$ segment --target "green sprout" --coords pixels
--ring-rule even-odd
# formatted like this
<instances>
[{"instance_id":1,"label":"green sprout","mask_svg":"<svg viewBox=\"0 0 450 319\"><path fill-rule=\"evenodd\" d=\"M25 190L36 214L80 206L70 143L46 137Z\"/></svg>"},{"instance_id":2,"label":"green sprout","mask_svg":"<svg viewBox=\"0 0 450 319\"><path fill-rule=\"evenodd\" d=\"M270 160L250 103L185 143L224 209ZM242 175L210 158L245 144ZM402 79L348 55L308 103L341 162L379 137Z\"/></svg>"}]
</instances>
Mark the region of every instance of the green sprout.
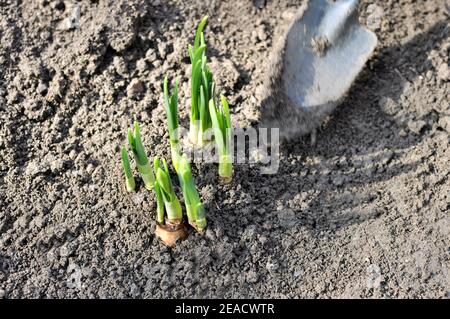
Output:
<instances>
[{"instance_id":1,"label":"green sprout","mask_svg":"<svg viewBox=\"0 0 450 319\"><path fill-rule=\"evenodd\" d=\"M202 232L206 227L206 221L204 205L202 203L193 178L189 161L186 156L186 155L180 156L178 175L185 202L186 209L186 213L188 218L189 224L194 227L197 231Z\"/></svg>"},{"instance_id":2,"label":"green sprout","mask_svg":"<svg viewBox=\"0 0 450 319\"><path fill-rule=\"evenodd\" d=\"M172 95L169 95L169 89L168 78L167 75L164 79L163 87L165 108L166 110L168 127L172 160L173 165L178 173L178 164L180 155L179 149L178 114L178 89L179 83L177 80L173 89Z\"/></svg>"},{"instance_id":3,"label":"green sprout","mask_svg":"<svg viewBox=\"0 0 450 319\"><path fill-rule=\"evenodd\" d=\"M215 139L215 142L218 148L219 154L219 176L225 181L231 181L233 172L232 166L231 145L232 130L228 103L225 97L222 94L221 99L222 108L217 108L213 99L209 100L209 109L211 116Z\"/></svg>"},{"instance_id":4,"label":"green sprout","mask_svg":"<svg viewBox=\"0 0 450 319\"><path fill-rule=\"evenodd\" d=\"M165 160L160 161L159 158L155 157L154 162L154 169L156 177L155 190L157 198L157 222L163 225L166 219L165 217L167 214L167 221L174 225L181 224L183 218L182 209L179 201L174 191L172 183L170 178L169 171L167 164Z\"/></svg>"},{"instance_id":5,"label":"green sprout","mask_svg":"<svg viewBox=\"0 0 450 319\"><path fill-rule=\"evenodd\" d=\"M206 135L206 131L211 128L212 123L207 104L210 99L214 97L214 84L212 71L210 69L207 64L206 47L203 30L206 24L208 17L204 16L197 27L194 43L194 45L189 45L188 50L192 67L191 80L191 103L189 140L195 145L203 146L208 139Z\"/></svg>"},{"instance_id":6,"label":"green sprout","mask_svg":"<svg viewBox=\"0 0 450 319\"><path fill-rule=\"evenodd\" d=\"M141 138L139 125L136 120L134 123L134 131L128 128L128 142L133 153L136 162L137 168L144 182L145 187L149 190L153 189L155 182L155 176L153 172L148 158L145 151Z\"/></svg>"},{"instance_id":7,"label":"green sprout","mask_svg":"<svg viewBox=\"0 0 450 319\"><path fill-rule=\"evenodd\" d=\"M121 154L122 164L125 176L126 186L127 192L131 192L135 190L135 180L130 166L128 154L124 145L121 149Z\"/></svg>"},{"instance_id":8,"label":"green sprout","mask_svg":"<svg viewBox=\"0 0 450 319\"><path fill-rule=\"evenodd\" d=\"M164 224L165 220L165 208L164 201L161 189L157 181L155 183L155 187L154 187L156 195L157 203L157 210L156 219L158 223L163 224Z\"/></svg>"},{"instance_id":9,"label":"green sprout","mask_svg":"<svg viewBox=\"0 0 450 319\"><path fill-rule=\"evenodd\" d=\"M202 204L193 179L189 162L185 154L182 157L179 148L178 121L178 80L175 84L172 95L169 95L169 90L168 77L166 76L164 80L163 88L164 94L164 99L166 110L169 133L172 161L174 168L178 175L182 191L185 199L186 211L189 223L200 232L202 232L206 226L206 221L204 208ZM158 208L158 222L164 219L164 211ZM155 188L159 188L158 182L156 184ZM158 203L158 207L163 206Z\"/></svg>"}]
</instances>

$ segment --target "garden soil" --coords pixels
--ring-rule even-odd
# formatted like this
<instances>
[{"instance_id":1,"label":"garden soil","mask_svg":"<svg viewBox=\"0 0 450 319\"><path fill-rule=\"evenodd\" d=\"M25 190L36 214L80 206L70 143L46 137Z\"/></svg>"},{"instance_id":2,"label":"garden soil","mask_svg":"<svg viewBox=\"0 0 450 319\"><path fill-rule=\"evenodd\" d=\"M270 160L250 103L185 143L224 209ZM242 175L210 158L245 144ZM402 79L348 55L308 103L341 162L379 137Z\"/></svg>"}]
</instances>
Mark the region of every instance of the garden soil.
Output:
<instances>
[{"instance_id":1,"label":"garden soil","mask_svg":"<svg viewBox=\"0 0 450 319\"><path fill-rule=\"evenodd\" d=\"M232 184L220 185L214 164L197 164L192 169L207 210L208 229L202 237L191 230L189 238L168 249L155 236L155 198L139 181L136 193L125 192L120 162L120 146L126 142L126 131L135 119L140 122L144 143L150 156L170 156L161 87L164 74L181 79L180 112L182 125L188 124L189 86L189 61L186 48L202 15L210 15L205 35L212 67L221 90L229 97L234 127L258 126L260 102L258 92L266 71L267 59L280 28L290 22L302 2L285 0L189 1L99 0L95 1L3 0L0 4L0 298L161 298L200 297L375 298L450 297L450 175L449 2L445 0L360 1L361 21L378 35L378 47L342 104L323 125L317 137L317 146L311 146L308 137L281 145L279 173L272 175L260 175L261 164L236 164Z\"/></svg>"}]
</instances>

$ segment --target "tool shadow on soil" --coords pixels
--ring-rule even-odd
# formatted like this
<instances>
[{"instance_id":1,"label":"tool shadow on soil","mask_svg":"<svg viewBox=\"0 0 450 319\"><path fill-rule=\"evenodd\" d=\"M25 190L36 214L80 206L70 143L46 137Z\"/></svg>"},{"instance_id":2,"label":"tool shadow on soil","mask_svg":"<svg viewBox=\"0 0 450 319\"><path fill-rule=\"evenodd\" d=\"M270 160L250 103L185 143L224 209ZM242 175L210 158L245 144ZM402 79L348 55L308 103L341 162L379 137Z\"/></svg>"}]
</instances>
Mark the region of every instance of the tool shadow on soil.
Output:
<instances>
[{"instance_id":1,"label":"tool shadow on soil","mask_svg":"<svg viewBox=\"0 0 450 319\"><path fill-rule=\"evenodd\" d=\"M317 148L313 147L305 150L297 145L288 145L293 151L306 156L318 156L326 163L338 159L337 169L343 172L331 177L331 183L322 183L316 188L321 192L309 206L312 211L321 207L330 207L330 213L321 215L314 227L327 228L340 228L375 218L383 213L376 204L381 194L364 194L369 197L361 207L361 199L353 191L355 186L381 183L394 177L415 170L421 162L402 163L394 160L420 141L424 136L421 132L413 137L409 131L405 137L402 126L391 117L381 110L378 103L381 98L388 98L399 104L404 87L415 80L393 75L393 67L397 67L404 72L408 65L420 66L420 73L424 74L433 67L427 57L429 52L440 43L435 42L429 47L430 36L445 29L446 25L442 20L426 31L416 36L404 45L392 46L381 50L372 72L366 69L330 122L318 138L320 142ZM408 61L406 65L396 61L396 57L406 57ZM342 191L329 198L328 193L334 193L338 189ZM397 83L392 82L393 78L399 78ZM341 145L345 147L329 147L332 145ZM314 165L308 169L315 169ZM415 77L420 76L416 72ZM341 212L337 216L335 212Z\"/></svg>"},{"instance_id":2,"label":"tool shadow on soil","mask_svg":"<svg viewBox=\"0 0 450 319\"><path fill-rule=\"evenodd\" d=\"M399 104L404 87L414 81L400 75L398 69L406 73L410 65L421 66L420 73L425 73L433 67L427 59L428 52L438 45L435 40L430 48L430 35L443 31L446 25L442 20L426 31L414 37L404 45L397 45L381 49L372 70L365 69L340 107L318 137L318 145L310 147L308 137L296 143L290 142L282 145L279 176L282 176L283 184L277 192L276 201L268 205L264 200L258 209L269 214L277 210L292 209L296 214L297 223L290 223L294 227L305 227L310 230L335 230L375 219L383 213L383 206L380 202L385 192L382 183L403 174L414 171L421 162L412 160L406 163L398 160L407 150L419 143L424 136L422 131L415 135L404 131L404 125L381 109L378 102L382 98L388 98ZM274 176L255 176L260 186L265 185L278 184ZM247 187L255 193L250 194L255 204L257 196L261 196L261 187ZM303 159L302 163L289 160L299 156ZM398 83L392 83L392 78L398 78ZM406 55L407 63L403 63ZM305 202L305 198L313 199ZM263 220L271 217L266 215ZM370 185L375 185L366 190Z\"/></svg>"}]
</instances>

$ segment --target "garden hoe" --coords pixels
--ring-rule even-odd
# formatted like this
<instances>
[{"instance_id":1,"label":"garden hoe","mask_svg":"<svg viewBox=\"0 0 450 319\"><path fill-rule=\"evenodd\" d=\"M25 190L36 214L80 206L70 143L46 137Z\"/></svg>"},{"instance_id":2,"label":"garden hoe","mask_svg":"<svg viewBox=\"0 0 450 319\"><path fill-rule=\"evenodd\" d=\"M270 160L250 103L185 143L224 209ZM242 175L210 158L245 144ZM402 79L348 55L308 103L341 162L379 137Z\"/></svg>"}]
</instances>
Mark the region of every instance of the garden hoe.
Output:
<instances>
[{"instance_id":1,"label":"garden hoe","mask_svg":"<svg viewBox=\"0 0 450 319\"><path fill-rule=\"evenodd\" d=\"M291 139L311 132L311 141L315 142L316 130L323 121L343 99L355 79L374 50L377 43L376 35L361 25L358 20L358 0L311 0L306 2L278 43L275 44L263 90L261 116L261 126L269 128L280 128L280 138Z\"/></svg>"}]
</instances>

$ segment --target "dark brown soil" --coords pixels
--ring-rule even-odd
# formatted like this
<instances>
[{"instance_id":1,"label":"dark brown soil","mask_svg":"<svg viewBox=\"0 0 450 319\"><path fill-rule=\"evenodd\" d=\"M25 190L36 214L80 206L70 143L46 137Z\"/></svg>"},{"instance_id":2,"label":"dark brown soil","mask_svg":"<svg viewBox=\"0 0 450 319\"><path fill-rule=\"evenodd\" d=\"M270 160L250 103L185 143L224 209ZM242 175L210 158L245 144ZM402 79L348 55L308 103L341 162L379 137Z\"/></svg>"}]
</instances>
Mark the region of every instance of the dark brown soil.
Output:
<instances>
[{"instance_id":1,"label":"dark brown soil","mask_svg":"<svg viewBox=\"0 0 450 319\"><path fill-rule=\"evenodd\" d=\"M318 135L318 145L310 148L308 138L282 146L279 175L260 176L258 165L237 165L232 185L219 185L215 167L203 164L193 170L207 208L208 228L204 236L194 234L172 249L163 246L154 236L155 197L141 186L132 196L123 190L119 149L134 118L140 122L145 144L151 155L169 156L164 113L161 101L161 84L164 74L181 78L182 122L187 123L188 65L186 46L191 41L195 26L204 13L210 16L206 37L218 81L229 97L235 126L245 127L258 123L260 102L257 95L277 26L289 22L301 3L292 0L174 1L103 0L95 1L4 0L0 5L0 298L121 297L159 298L164 297L365 297L450 297L450 164L449 15L448 0L361 1L361 16L377 34L380 45L348 96ZM76 19L78 5L82 16L77 26Z\"/></svg>"}]
</instances>

